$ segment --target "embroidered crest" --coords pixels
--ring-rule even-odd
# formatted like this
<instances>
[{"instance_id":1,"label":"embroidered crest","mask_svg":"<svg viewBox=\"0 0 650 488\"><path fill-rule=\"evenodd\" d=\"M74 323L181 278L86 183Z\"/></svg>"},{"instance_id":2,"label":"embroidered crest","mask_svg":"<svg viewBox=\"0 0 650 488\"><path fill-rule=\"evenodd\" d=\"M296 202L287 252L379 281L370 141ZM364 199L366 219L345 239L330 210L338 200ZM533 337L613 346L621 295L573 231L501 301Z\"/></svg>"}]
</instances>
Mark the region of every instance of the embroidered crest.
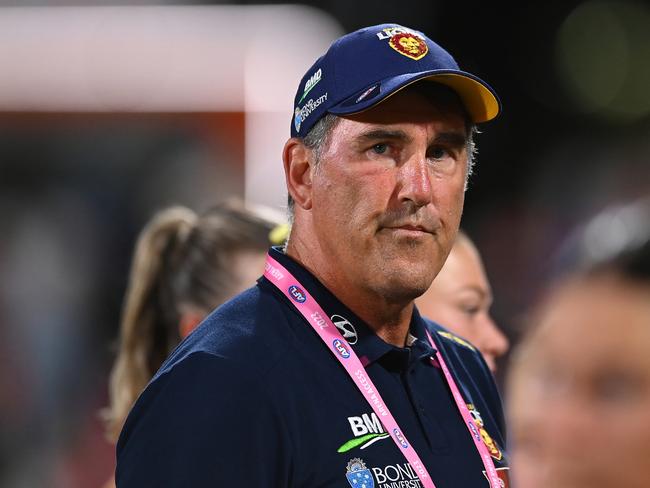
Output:
<instances>
[{"instance_id":1,"label":"embroidered crest","mask_svg":"<svg viewBox=\"0 0 650 488\"><path fill-rule=\"evenodd\" d=\"M367 469L362 459L358 458L353 458L348 463L346 477L351 487L356 488L374 488L374 480L369 469Z\"/></svg>"},{"instance_id":2,"label":"embroidered crest","mask_svg":"<svg viewBox=\"0 0 650 488\"><path fill-rule=\"evenodd\" d=\"M428 47L425 41L420 37L412 33L397 33L390 38L389 45L395 50L401 54L414 60L418 60L424 57L428 52Z\"/></svg>"},{"instance_id":3,"label":"embroidered crest","mask_svg":"<svg viewBox=\"0 0 650 488\"><path fill-rule=\"evenodd\" d=\"M485 428L484 423L480 414L480 413L473 404L467 404L468 409L470 412L480 433L481 438L491 456L496 460L499 461L503 458L503 455L497 444L491 437Z\"/></svg>"}]
</instances>

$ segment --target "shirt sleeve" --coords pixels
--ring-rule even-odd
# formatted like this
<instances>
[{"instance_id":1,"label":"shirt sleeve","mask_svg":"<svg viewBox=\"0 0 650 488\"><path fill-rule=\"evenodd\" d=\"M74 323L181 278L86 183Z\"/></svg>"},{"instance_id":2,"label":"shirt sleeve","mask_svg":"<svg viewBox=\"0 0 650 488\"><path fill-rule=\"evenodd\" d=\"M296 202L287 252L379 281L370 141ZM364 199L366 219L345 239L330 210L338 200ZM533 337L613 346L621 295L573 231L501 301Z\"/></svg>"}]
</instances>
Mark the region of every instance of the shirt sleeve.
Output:
<instances>
[{"instance_id":1,"label":"shirt sleeve","mask_svg":"<svg viewBox=\"0 0 650 488\"><path fill-rule=\"evenodd\" d=\"M263 378L229 360L206 353L193 353L159 376L148 386L135 405L126 422L117 447L116 484L118 488L173 487L194 487L245 486L249 488L290 487L291 454L289 434L278 409L272 405Z\"/></svg>"}]
</instances>

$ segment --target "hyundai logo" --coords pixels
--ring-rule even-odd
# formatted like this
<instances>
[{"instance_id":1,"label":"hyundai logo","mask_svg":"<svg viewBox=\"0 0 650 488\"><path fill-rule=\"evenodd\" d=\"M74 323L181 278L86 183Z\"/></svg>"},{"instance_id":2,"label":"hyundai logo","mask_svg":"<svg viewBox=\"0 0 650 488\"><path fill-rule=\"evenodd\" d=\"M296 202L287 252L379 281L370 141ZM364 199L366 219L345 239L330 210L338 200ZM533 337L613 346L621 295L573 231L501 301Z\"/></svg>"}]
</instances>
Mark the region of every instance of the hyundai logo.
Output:
<instances>
[{"instance_id":1,"label":"hyundai logo","mask_svg":"<svg viewBox=\"0 0 650 488\"><path fill-rule=\"evenodd\" d=\"M349 320L344 317L335 314L330 317L331 320L349 344L352 345L356 344L358 340L358 336L356 330Z\"/></svg>"}]
</instances>

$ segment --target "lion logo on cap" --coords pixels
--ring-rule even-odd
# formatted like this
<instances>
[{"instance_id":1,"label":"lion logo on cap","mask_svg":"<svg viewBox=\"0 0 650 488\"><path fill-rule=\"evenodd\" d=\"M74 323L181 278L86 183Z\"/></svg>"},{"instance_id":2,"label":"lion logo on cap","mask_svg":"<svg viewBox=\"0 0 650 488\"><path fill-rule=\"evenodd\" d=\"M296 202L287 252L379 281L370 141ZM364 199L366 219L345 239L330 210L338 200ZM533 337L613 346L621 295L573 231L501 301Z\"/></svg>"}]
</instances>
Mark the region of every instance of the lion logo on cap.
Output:
<instances>
[{"instance_id":1,"label":"lion logo on cap","mask_svg":"<svg viewBox=\"0 0 650 488\"><path fill-rule=\"evenodd\" d=\"M414 60L418 60L424 57L428 52L428 47L425 41L420 37L412 33L397 33L390 38L389 45L395 50L401 54Z\"/></svg>"}]
</instances>

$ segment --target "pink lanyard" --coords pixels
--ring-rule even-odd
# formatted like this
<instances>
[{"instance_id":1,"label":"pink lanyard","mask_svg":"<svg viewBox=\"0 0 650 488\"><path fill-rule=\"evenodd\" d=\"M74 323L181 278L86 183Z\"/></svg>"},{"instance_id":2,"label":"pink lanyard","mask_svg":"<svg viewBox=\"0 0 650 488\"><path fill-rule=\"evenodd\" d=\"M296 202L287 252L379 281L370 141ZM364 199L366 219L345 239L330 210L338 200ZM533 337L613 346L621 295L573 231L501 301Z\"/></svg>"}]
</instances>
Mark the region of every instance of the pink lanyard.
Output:
<instances>
[{"instance_id":1,"label":"pink lanyard","mask_svg":"<svg viewBox=\"0 0 650 488\"><path fill-rule=\"evenodd\" d=\"M425 488L436 488L434 483L420 459L405 437L371 380L365 373L365 369L352 349L331 321L329 317L293 275L269 255L266 262L264 276L292 301L294 305L318 334L347 372L380 419L397 446L417 473ZM502 486L488 450L482 441L481 435L453 378L431 336L427 330L427 338L436 351L436 358L442 369L460 413L466 424L477 449L483 461L491 488L498 488Z\"/></svg>"}]
</instances>

